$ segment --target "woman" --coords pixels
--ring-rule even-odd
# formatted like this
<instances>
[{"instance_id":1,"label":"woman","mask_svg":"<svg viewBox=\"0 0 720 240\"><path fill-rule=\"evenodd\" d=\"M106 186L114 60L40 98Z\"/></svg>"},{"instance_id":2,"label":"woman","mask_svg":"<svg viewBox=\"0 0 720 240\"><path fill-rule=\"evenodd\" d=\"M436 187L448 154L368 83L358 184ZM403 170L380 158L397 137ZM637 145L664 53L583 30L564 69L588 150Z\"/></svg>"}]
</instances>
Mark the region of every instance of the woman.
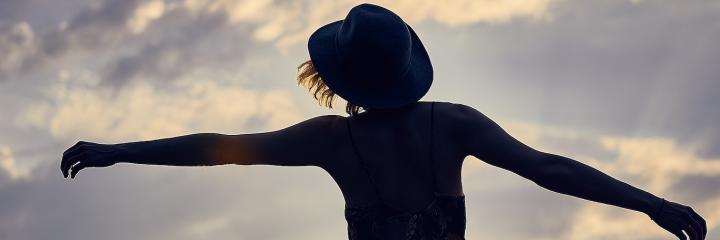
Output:
<instances>
[{"instance_id":1,"label":"woman","mask_svg":"<svg viewBox=\"0 0 720 240\"><path fill-rule=\"evenodd\" d=\"M363 4L353 8L345 19L325 25L311 35L308 46L311 60L300 65L298 82L312 91L321 104L331 107L336 94L349 101L346 108L349 117L330 115L316 117L278 131L252 134L228 135L205 133L148 141L108 145L81 141L65 151L61 165L63 176L73 178L81 170L88 167L106 167L121 162L141 164L184 166L208 166L221 164L296 166L317 166L327 171L339 185L346 202L345 214L349 239L464 239L465 223L465 204L460 175L462 163L469 154L490 164L513 172L553 191L645 213L660 226L682 239L686 239L683 231L693 240L704 239L707 231L705 221L689 207L670 202L617 180L572 159L536 150L518 141L481 113L466 105L443 102L418 102L431 86L433 70L428 56L416 33L396 14L379 6Z\"/></svg>"}]
</instances>

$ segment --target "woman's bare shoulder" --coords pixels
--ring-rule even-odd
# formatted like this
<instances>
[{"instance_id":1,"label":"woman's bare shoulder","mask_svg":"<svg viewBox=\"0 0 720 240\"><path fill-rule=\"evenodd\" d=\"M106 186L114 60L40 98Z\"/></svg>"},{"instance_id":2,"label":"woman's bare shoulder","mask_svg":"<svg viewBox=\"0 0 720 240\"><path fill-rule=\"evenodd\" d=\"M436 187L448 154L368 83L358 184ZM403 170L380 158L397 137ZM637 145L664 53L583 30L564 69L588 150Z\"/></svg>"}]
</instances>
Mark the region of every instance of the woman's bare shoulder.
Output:
<instances>
[{"instance_id":1,"label":"woman's bare shoulder","mask_svg":"<svg viewBox=\"0 0 720 240\"><path fill-rule=\"evenodd\" d=\"M468 135L475 134L484 130L497 128L498 127L496 123L474 107L462 103L442 102L436 102L435 107L435 116L437 123L442 130L460 139L464 138Z\"/></svg>"},{"instance_id":2,"label":"woman's bare shoulder","mask_svg":"<svg viewBox=\"0 0 720 240\"><path fill-rule=\"evenodd\" d=\"M435 110L437 115L450 120L459 121L455 123L461 123L464 121L472 121L473 119L477 120L477 118L484 115L479 111L473 107L465 104L449 102L435 101Z\"/></svg>"},{"instance_id":3,"label":"woman's bare shoulder","mask_svg":"<svg viewBox=\"0 0 720 240\"><path fill-rule=\"evenodd\" d=\"M304 137L307 139L316 139L319 141L324 139L328 140L344 130L345 128L345 121L346 117L338 115L320 115L296 123L288 127L268 133L290 135L299 135Z\"/></svg>"},{"instance_id":4,"label":"woman's bare shoulder","mask_svg":"<svg viewBox=\"0 0 720 240\"><path fill-rule=\"evenodd\" d=\"M307 126L311 126L311 128L318 134L330 134L335 135L339 131L343 130L345 127L346 121L345 123L347 117L339 115L319 115L321 116L316 116L306 120L298 124L303 124Z\"/></svg>"}]
</instances>

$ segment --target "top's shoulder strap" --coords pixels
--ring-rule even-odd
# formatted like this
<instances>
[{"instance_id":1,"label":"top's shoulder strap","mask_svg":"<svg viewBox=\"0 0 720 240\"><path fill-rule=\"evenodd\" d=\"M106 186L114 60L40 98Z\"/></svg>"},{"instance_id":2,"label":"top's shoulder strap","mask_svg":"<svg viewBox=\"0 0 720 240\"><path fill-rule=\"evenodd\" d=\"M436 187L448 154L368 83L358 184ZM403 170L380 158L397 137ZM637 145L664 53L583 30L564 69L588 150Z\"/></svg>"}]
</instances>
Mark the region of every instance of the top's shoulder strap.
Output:
<instances>
[{"instance_id":1,"label":"top's shoulder strap","mask_svg":"<svg viewBox=\"0 0 720 240\"><path fill-rule=\"evenodd\" d=\"M430 165L432 181L433 192L436 192L436 186L437 188L436 179L435 168L434 153L433 149L434 149L434 109L435 101L431 102L430 121L430 132L429 151Z\"/></svg>"},{"instance_id":2,"label":"top's shoulder strap","mask_svg":"<svg viewBox=\"0 0 720 240\"><path fill-rule=\"evenodd\" d=\"M352 147L360 166L361 166L370 182L378 199L382 202L384 202L377 187L377 185L374 181L358 149L355 143L350 124L350 118L346 118L346 121L347 129Z\"/></svg>"},{"instance_id":3,"label":"top's shoulder strap","mask_svg":"<svg viewBox=\"0 0 720 240\"><path fill-rule=\"evenodd\" d=\"M383 202L381 195L376 183L373 179L372 175L366 165L356 145L354 137L352 133L351 123L350 118L346 118L346 123L347 129L352 147L360 166L361 166L373 187L375 193L378 199ZM435 102L431 102L430 119L430 132L429 150L430 166L432 182L432 190L435 194L437 185L436 180L434 154L434 108Z\"/></svg>"}]
</instances>

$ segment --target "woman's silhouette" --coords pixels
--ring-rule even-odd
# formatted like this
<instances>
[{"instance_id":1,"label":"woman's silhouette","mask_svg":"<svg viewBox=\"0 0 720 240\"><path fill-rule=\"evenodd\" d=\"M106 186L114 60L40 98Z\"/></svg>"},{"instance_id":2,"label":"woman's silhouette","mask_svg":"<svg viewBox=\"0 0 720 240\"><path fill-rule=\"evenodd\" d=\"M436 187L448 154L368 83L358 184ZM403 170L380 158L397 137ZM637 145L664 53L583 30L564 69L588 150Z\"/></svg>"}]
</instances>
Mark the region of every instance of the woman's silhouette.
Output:
<instances>
[{"instance_id":1,"label":"woman's silhouette","mask_svg":"<svg viewBox=\"0 0 720 240\"><path fill-rule=\"evenodd\" d=\"M444 102L418 102L432 84L432 67L428 56L417 35L399 16L384 8L369 4L363 4L352 8L345 19L325 25L311 35L308 46L311 60L300 65L299 83L309 88L321 103L331 108L335 94L349 101L346 110L350 116L327 115L316 117L278 131L251 134L229 135L205 133L148 141L113 144L100 144L81 141L64 152L60 168L64 176L74 178L79 171L88 167L106 167L121 162L141 164L184 166L207 166L224 164L294 166L317 166L327 171L340 187L346 203L345 215L350 239L464 239L465 223L465 205L460 173L464 158L470 154L490 164L513 172L549 190L645 213L661 227L682 239L686 239L684 232L693 240L704 239L707 232L705 220L689 207L662 199L611 177L572 159L536 150L516 140L483 114L466 105Z\"/></svg>"}]
</instances>

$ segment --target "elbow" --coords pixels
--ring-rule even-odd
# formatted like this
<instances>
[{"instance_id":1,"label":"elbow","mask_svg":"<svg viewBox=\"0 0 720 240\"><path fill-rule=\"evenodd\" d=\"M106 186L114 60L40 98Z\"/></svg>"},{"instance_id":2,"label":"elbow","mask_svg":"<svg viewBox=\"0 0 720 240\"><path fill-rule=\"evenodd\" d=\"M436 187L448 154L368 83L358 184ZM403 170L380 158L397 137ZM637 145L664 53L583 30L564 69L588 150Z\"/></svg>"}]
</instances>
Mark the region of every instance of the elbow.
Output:
<instances>
[{"instance_id":1,"label":"elbow","mask_svg":"<svg viewBox=\"0 0 720 240\"><path fill-rule=\"evenodd\" d=\"M575 168L576 168L573 160L557 155L547 153L543 153L532 175L532 176L528 178L540 186L551 190L568 183L568 181L573 181L576 173Z\"/></svg>"}]
</instances>

